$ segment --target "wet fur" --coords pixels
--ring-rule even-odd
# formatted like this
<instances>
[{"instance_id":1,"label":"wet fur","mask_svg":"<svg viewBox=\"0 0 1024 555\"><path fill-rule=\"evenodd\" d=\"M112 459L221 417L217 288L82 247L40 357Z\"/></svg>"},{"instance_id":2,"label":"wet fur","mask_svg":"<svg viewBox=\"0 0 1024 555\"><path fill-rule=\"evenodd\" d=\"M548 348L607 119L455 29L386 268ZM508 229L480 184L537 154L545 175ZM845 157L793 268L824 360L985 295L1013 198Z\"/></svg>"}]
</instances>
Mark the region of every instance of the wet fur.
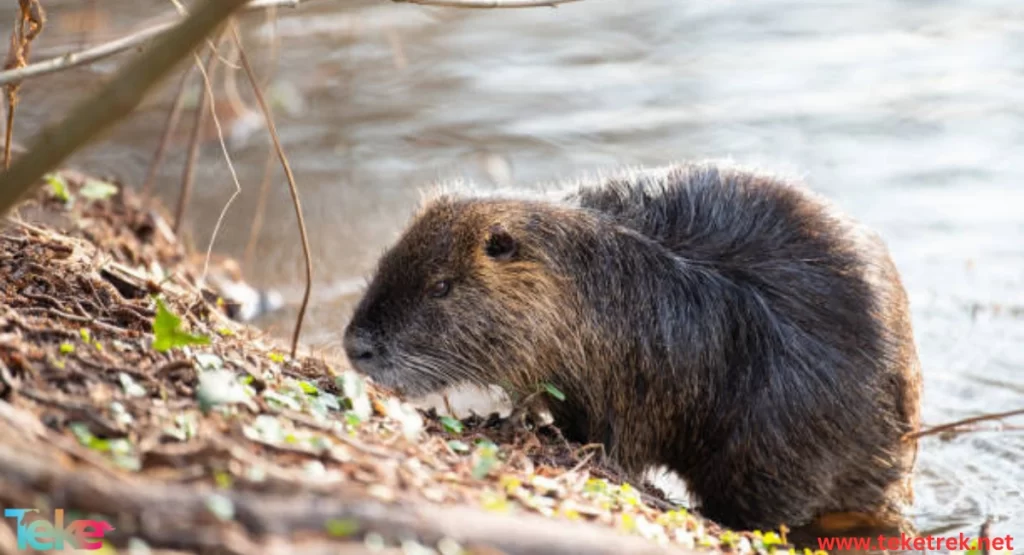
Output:
<instances>
[{"instance_id":1,"label":"wet fur","mask_svg":"<svg viewBox=\"0 0 1024 555\"><path fill-rule=\"evenodd\" d=\"M381 356L356 365L382 383L419 395L459 382L498 383L527 394L545 380L565 391L567 400L550 404L557 424L567 436L582 442L601 442L623 467L638 474L651 465L664 464L684 477L705 515L731 527L754 528L801 525L830 512L896 515L911 495L909 473L917 447L898 438L918 426L919 371L903 289L883 243L806 190L767 176L735 168L701 164L636 171L582 185L559 202L444 196L431 202L383 259L346 335L371 343ZM450 296L434 300L423 292L445 275L454 280ZM488 245L511 240L514 253L502 260L488 256Z\"/></svg>"}]
</instances>

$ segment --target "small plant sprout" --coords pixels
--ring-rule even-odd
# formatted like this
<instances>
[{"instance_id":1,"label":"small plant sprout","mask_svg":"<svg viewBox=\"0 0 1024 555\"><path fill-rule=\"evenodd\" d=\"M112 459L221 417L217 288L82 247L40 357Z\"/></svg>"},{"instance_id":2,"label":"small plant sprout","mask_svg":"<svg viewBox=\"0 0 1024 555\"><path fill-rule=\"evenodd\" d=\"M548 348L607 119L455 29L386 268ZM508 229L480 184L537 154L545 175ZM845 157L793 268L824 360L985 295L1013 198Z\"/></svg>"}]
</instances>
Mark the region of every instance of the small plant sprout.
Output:
<instances>
[{"instance_id":1,"label":"small plant sprout","mask_svg":"<svg viewBox=\"0 0 1024 555\"><path fill-rule=\"evenodd\" d=\"M463 423L459 420L450 416L441 416L439 420L445 430L454 435L461 435L464 428Z\"/></svg>"},{"instance_id":2,"label":"small plant sprout","mask_svg":"<svg viewBox=\"0 0 1024 555\"><path fill-rule=\"evenodd\" d=\"M154 335L153 348L162 353L176 347L183 347L191 345L207 345L210 341L208 337L189 333L181 329L182 319L168 309L163 300L158 297L156 298L157 312L153 322Z\"/></svg>"},{"instance_id":3,"label":"small plant sprout","mask_svg":"<svg viewBox=\"0 0 1024 555\"><path fill-rule=\"evenodd\" d=\"M66 181L62 175L58 173L51 173L44 176L45 179L50 189L51 194L58 200L62 202L66 205L70 205L72 201L72 197L69 191Z\"/></svg>"}]
</instances>

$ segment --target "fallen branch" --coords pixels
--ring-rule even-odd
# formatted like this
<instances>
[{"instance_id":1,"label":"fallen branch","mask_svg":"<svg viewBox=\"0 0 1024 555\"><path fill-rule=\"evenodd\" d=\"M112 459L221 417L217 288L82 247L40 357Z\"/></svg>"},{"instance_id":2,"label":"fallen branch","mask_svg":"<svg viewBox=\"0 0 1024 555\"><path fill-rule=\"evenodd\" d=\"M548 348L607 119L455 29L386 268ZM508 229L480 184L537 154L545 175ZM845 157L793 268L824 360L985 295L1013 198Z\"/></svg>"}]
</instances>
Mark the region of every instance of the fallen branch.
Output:
<instances>
[{"instance_id":1,"label":"fallen branch","mask_svg":"<svg viewBox=\"0 0 1024 555\"><path fill-rule=\"evenodd\" d=\"M117 480L94 471L69 471L59 465L45 464L23 451L0 444L0 499L26 489L48 495L64 508L119 517L127 521L114 523L117 530L140 537L152 547L180 549L200 549L220 546L238 526L253 539L242 538L243 542L304 532L318 532L323 535L331 522L352 523L358 529L349 537L350 541L374 532L394 541L412 537L432 546L447 538L466 546L493 546L507 553L536 555L568 553L619 554L680 554L692 552L660 546L646 540L583 523L554 520L533 515L500 515L463 507L430 506L416 503L389 504L370 498L334 494L330 496L308 494L288 496L239 491L215 492L230 501L235 520L221 520L213 514L211 498L215 493L212 489L154 482L128 477Z\"/></svg>"},{"instance_id":2,"label":"fallen branch","mask_svg":"<svg viewBox=\"0 0 1024 555\"><path fill-rule=\"evenodd\" d=\"M557 5L580 1L581 0L391 0L396 3L408 3L428 6L449 7L478 9L493 8L557 7Z\"/></svg>"},{"instance_id":3,"label":"fallen branch","mask_svg":"<svg viewBox=\"0 0 1024 555\"><path fill-rule=\"evenodd\" d=\"M904 440L913 440L925 436L932 435L951 430L962 426L986 421L999 420L1010 417L1024 415L1024 409L1018 409L1009 411L997 413L981 415L939 425L915 432L906 434L901 438Z\"/></svg>"},{"instance_id":4,"label":"fallen branch","mask_svg":"<svg viewBox=\"0 0 1024 555\"><path fill-rule=\"evenodd\" d=\"M151 48L134 59L117 73L106 85L79 104L60 122L45 129L36 137L28 152L17 159L10 169L0 176L0 215L5 215L23 196L40 183L43 175L58 165L79 148L129 114L142 101L146 94L177 66L208 35L246 1L244 0L209 0L201 3L189 17L159 37Z\"/></svg>"},{"instance_id":5,"label":"fallen branch","mask_svg":"<svg viewBox=\"0 0 1024 555\"><path fill-rule=\"evenodd\" d=\"M231 29L235 43L238 49L240 61L251 83L257 101L263 113L266 124L289 185L289 189L296 214L305 263L305 287L303 297L296 320L291 347L291 359L296 359L298 343L304 318L310 298L312 286L312 261L306 228L296 184L294 177L286 156L280 143L271 109L263 96L258 79L250 64L242 46L237 27L232 24Z\"/></svg>"},{"instance_id":6,"label":"fallen branch","mask_svg":"<svg viewBox=\"0 0 1024 555\"><path fill-rule=\"evenodd\" d=\"M0 72L0 85L18 81L92 63L102 59L139 46L182 21L179 16L175 15L167 21L162 22L117 39L76 52L63 55L15 69ZM249 10L264 9L271 7L297 7L302 0L253 0L244 7Z\"/></svg>"}]
</instances>

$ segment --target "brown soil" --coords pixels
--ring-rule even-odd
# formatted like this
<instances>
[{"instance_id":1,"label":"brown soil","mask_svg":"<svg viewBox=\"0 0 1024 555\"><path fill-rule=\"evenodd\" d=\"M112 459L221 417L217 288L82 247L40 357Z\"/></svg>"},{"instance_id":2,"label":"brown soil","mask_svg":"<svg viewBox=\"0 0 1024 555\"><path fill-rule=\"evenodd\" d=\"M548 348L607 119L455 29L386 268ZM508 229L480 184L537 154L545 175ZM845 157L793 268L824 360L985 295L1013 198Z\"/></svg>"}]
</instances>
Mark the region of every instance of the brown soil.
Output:
<instances>
[{"instance_id":1,"label":"brown soil","mask_svg":"<svg viewBox=\"0 0 1024 555\"><path fill-rule=\"evenodd\" d=\"M418 412L346 370L344 361L307 357L290 362L285 345L229 318L233 307L199 282L203 262L188 255L169 227L167 215L121 186L115 196L98 199L87 176L63 171L68 203L47 186L0 230L0 508L39 508L39 517L52 520L56 508L66 509L65 524L82 517L110 521L109 549L147 544L151 552L218 553L359 553L385 546L383 552L616 553L709 551L768 552L777 536L727 532L656 497L622 483L597 448L568 444L553 428L530 429L496 417L471 417L461 422ZM180 345L160 353L153 342L169 333L157 314L157 298L182 321L179 332L208 338L209 344ZM0 527L0 553L21 553L12 518ZM233 273L231 261L215 261L210 273Z\"/></svg>"}]
</instances>

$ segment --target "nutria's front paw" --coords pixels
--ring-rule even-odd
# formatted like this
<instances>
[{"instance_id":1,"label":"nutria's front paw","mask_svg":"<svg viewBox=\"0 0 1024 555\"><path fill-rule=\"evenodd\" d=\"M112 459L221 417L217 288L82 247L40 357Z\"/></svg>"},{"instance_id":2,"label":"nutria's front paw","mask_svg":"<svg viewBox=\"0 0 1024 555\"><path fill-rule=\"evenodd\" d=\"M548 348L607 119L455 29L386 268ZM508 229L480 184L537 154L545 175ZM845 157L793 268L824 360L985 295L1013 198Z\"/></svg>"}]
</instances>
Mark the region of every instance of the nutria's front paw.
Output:
<instances>
[{"instance_id":1,"label":"nutria's front paw","mask_svg":"<svg viewBox=\"0 0 1024 555\"><path fill-rule=\"evenodd\" d=\"M513 407L512 411L502 424L502 432L509 433L515 433L521 431L530 431L549 426L554 423L554 418L546 401L541 395L533 394L523 399L520 403Z\"/></svg>"}]
</instances>

